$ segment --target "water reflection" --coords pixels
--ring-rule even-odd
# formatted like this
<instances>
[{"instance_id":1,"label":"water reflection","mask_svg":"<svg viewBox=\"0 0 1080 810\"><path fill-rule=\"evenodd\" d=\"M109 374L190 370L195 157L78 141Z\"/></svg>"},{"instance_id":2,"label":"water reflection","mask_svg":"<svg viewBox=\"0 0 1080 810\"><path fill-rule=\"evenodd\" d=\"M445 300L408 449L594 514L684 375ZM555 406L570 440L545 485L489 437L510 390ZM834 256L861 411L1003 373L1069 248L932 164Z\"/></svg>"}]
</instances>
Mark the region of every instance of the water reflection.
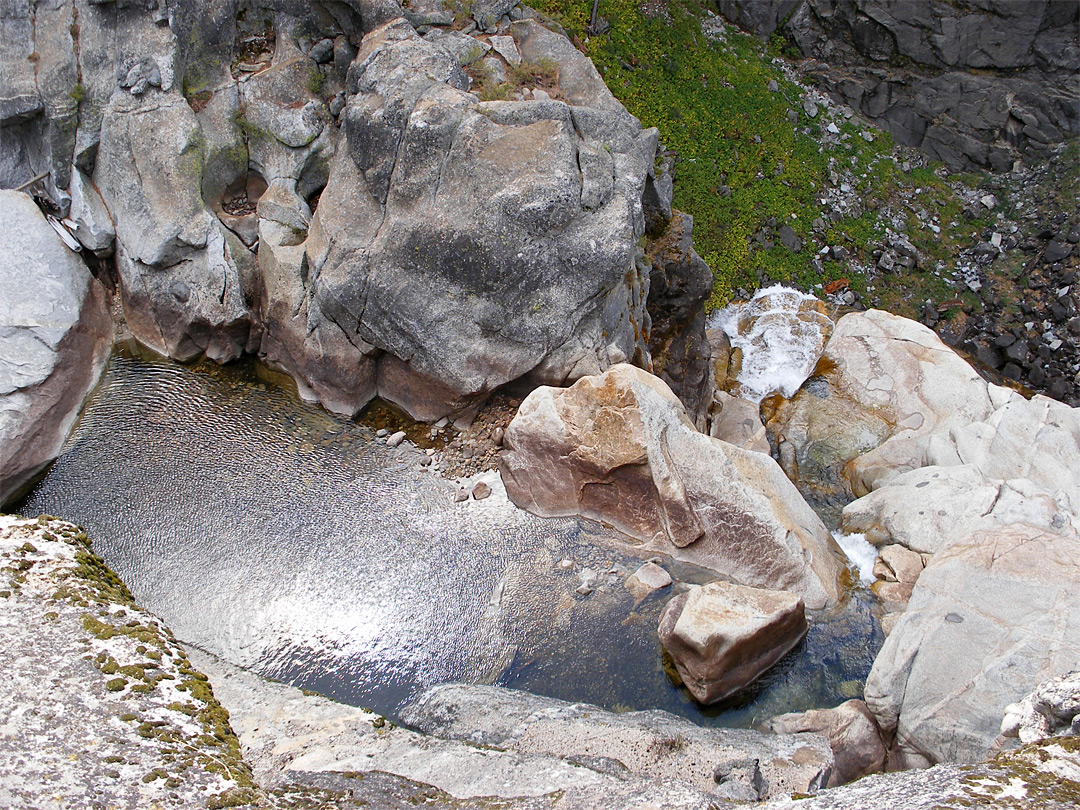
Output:
<instances>
[{"instance_id":1,"label":"water reflection","mask_svg":"<svg viewBox=\"0 0 1080 810\"><path fill-rule=\"evenodd\" d=\"M99 552L125 580L139 601L162 617L178 636L241 666L392 715L420 687L451 680L503 684L618 709L662 708L713 725L748 725L780 712L838 703L859 687L881 642L866 601L853 598L830 620L815 623L804 646L787 657L748 704L703 712L667 680L656 636L657 621L668 592L637 603L621 583L642 561L605 546L608 530L584 521L538 519L511 506L496 480L494 495L483 502L452 503L453 486L419 467L418 456L406 448L387 450L364 425L340 421L257 378L254 365L185 367L117 352L60 458L20 510L27 514L52 513L79 522L89 530ZM598 572L597 588L588 596L575 593L584 566ZM705 581L701 571L676 569L682 581ZM575 562L569 571L558 566L565 557Z\"/></svg>"}]
</instances>

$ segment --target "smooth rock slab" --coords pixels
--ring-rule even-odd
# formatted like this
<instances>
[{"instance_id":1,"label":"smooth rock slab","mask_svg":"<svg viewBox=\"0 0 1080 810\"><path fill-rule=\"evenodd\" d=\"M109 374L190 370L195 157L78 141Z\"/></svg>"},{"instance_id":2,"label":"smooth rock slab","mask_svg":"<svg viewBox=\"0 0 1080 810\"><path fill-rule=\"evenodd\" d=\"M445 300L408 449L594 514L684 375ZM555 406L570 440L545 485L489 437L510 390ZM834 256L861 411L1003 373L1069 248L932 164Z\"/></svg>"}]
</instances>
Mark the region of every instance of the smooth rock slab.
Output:
<instances>
[{"instance_id":1,"label":"smooth rock slab","mask_svg":"<svg viewBox=\"0 0 1080 810\"><path fill-rule=\"evenodd\" d=\"M823 737L809 734L771 734L739 729L706 729L662 711L614 713L583 703L569 703L510 689L480 685L448 684L426 689L405 708L402 719L414 727L438 737L517 752L523 755L543 755L600 766L633 777L678 780L702 791L729 798L759 799L796 792L812 793L823 785L832 771L832 755Z\"/></svg>"},{"instance_id":2,"label":"smooth rock slab","mask_svg":"<svg viewBox=\"0 0 1080 810\"><path fill-rule=\"evenodd\" d=\"M705 704L716 703L751 683L799 643L808 630L802 599L791 593L746 587L715 581L705 586L695 587L671 600L661 616L659 627L660 641L671 657L683 682L698 701Z\"/></svg>"},{"instance_id":3,"label":"smooth rock slab","mask_svg":"<svg viewBox=\"0 0 1080 810\"><path fill-rule=\"evenodd\" d=\"M1080 652L1080 536L1068 525L1059 532L1022 523L979 529L935 554L918 579L907 607L878 656L865 686L865 699L885 734L895 733L894 754L899 765L924 765L939 762L978 762L987 756L997 736L1006 707L1024 697L1043 681L1075 666Z\"/></svg>"},{"instance_id":4,"label":"smooth rock slab","mask_svg":"<svg viewBox=\"0 0 1080 810\"><path fill-rule=\"evenodd\" d=\"M56 457L86 397L101 374L110 349L113 327L105 292L76 254L66 248L28 194L0 190L0 312L0 506L15 497Z\"/></svg>"}]
</instances>

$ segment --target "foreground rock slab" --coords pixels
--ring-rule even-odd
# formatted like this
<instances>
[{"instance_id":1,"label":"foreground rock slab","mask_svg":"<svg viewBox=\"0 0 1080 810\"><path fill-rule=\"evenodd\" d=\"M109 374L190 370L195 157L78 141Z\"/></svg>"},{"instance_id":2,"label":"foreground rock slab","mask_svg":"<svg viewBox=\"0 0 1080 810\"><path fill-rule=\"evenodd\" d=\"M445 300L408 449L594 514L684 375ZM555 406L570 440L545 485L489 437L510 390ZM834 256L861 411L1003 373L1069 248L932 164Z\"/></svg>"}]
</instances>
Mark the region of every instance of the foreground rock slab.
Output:
<instances>
[{"instance_id":1,"label":"foreground rock slab","mask_svg":"<svg viewBox=\"0 0 1080 810\"><path fill-rule=\"evenodd\" d=\"M0 515L0 653L5 663L0 685L0 806L27 808L52 807L181 808L206 807L212 800L222 807L254 800L251 776L224 712L202 674L195 670L169 632L151 615L136 607L123 584L90 551L86 535L71 524L55 519L25 520Z\"/></svg>"},{"instance_id":2,"label":"foreground rock slab","mask_svg":"<svg viewBox=\"0 0 1080 810\"><path fill-rule=\"evenodd\" d=\"M594 807L647 808L660 806L690 810L705 810L711 805L708 796L683 780L639 777L601 762L575 761L543 753L485 747L463 741L427 736L397 726L366 710L348 706L281 684L275 684L193 649L191 656L209 672L259 782L275 791L298 780L310 784L314 775L333 778L363 773L362 782L350 787L354 795L382 808L387 784L368 792L367 775L377 772L390 777L389 786L428 785L436 790L422 806L473 807L489 802L510 808L556 807L583 810Z\"/></svg>"},{"instance_id":3,"label":"foreground rock slab","mask_svg":"<svg viewBox=\"0 0 1080 810\"><path fill-rule=\"evenodd\" d=\"M519 506L541 516L581 515L609 523L639 542L637 547L658 551L710 569L741 584L789 590L802 596L808 608L822 608L839 597L840 553L826 529L776 463L767 455L738 448L696 432L678 399L661 380L637 368L621 363L600 376L584 378L569 389L537 388L523 401L505 436L500 468L509 497Z\"/></svg>"},{"instance_id":4,"label":"foreground rock slab","mask_svg":"<svg viewBox=\"0 0 1080 810\"><path fill-rule=\"evenodd\" d=\"M659 622L659 637L662 645L671 657L684 684L700 703L711 704L731 695L755 680L798 644L808 629L802 600L794 594L716 582L703 586L692 586L688 592L674 597L666 606Z\"/></svg>"},{"instance_id":5,"label":"foreground rock slab","mask_svg":"<svg viewBox=\"0 0 1080 810\"><path fill-rule=\"evenodd\" d=\"M722 798L756 800L770 796L814 792L828 780L832 767L832 755L823 737L807 734L775 735L740 729L707 729L664 712L652 711L618 714L585 704L575 704L491 686L448 684L427 689L403 710L404 721L434 736L530 754L544 754L642 777L679 780Z\"/></svg>"},{"instance_id":6,"label":"foreground rock slab","mask_svg":"<svg viewBox=\"0 0 1080 810\"><path fill-rule=\"evenodd\" d=\"M16 497L56 457L86 397L99 378L110 350L113 327L104 290L77 255L66 247L27 194L2 189L0 193L0 338L0 506Z\"/></svg>"}]
</instances>

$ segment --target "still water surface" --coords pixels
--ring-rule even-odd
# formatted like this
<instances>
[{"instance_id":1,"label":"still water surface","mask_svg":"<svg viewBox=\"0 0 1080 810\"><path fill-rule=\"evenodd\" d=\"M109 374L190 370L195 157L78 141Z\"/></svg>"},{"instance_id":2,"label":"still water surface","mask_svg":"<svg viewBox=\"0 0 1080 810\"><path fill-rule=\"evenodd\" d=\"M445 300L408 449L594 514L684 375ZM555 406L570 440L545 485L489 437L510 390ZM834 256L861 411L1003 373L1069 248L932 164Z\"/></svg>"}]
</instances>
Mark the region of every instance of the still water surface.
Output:
<instances>
[{"instance_id":1,"label":"still water surface","mask_svg":"<svg viewBox=\"0 0 1080 810\"><path fill-rule=\"evenodd\" d=\"M183 366L118 350L58 461L18 511L28 514L50 513L86 526L97 550L127 583L139 602L163 618L179 638L254 671L394 716L402 703L422 687L445 681L495 683L615 709L661 708L709 725L750 726L781 712L833 705L857 694L882 640L865 593L857 592L831 615L816 617L806 641L784 659L754 692L727 706L703 711L665 675L655 626L670 589L637 604L621 583L642 561L610 547L611 531L585 520L536 518L510 505L496 478L488 500L453 504L453 485L420 468L415 450L385 448L363 424L341 420L260 379L253 364ZM599 587L586 597L575 593L583 567L599 572ZM677 579L704 583L709 577L696 569L672 568ZM569 572L558 566L562 559L574 560Z\"/></svg>"}]
</instances>

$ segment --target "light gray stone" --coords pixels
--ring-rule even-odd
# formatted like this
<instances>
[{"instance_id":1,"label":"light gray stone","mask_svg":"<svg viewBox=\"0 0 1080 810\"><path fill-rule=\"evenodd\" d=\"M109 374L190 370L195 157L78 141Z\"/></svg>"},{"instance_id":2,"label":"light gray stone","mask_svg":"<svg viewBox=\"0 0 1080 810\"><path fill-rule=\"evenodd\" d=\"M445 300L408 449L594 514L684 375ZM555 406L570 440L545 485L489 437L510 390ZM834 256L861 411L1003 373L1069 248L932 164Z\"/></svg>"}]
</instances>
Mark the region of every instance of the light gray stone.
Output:
<instances>
[{"instance_id":1,"label":"light gray stone","mask_svg":"<svg viewBox=\"0 0 1080 810\"><path fill-rule=\"evenodd\" d=\"M977 529L936 553L920 576L909 603L878 656L865 686L865 699L885 734L895 734L893 756L899 765L922 765L938 762L979 762L987 756L997 735L1005 708L1024 697L1044 680L1072 667L1080 654L1080 538L1070 526L1060 531L1018 523Z\"/></svg>"},{"instance_id":2,"label":"light gray stone","mask_svg":"<svg viewBox=\"0 0 1080 810\"><path fill-rule=\"evenodd\" d=\"M669 573L662 567L652 562L647 562L635 571L625 582L627 589L637 598L641 599L658 590L668 587L672 584L672 579Z\"/></svg>"},{"instance_id":3,"label":"light gray stone","mask_svg":"<svg viewBox=\"0 0 1080 810\"><path fill-rule=\"evenodd\" d=\"M2 190L0 198L0 338L0 507L20 494L57 455L77 417L83 401L98 380L112 345L113 329L106 293L77 255L65 247L31 198L24 193Z\"/></svg>"},{"instance_id":4,"label":"light gray stone","mask_svg":"<svg viewBox=\"0 0 1080 810\"><path fill-rule=\"evenodd\" d=\"M411 701L403 711L403 721L431 735L531 755L553 756L572 761L608 761L633 777L681 781L700 791L726 797L751 793L757 799L796 792L813 793L828 779L833 756L823 738L811 734L771 735L747 730L703 728L689 721L659 711L614 713L586 704L573 704L507 689L476 685L452 684L430 688Z\"/></svg>"}]
</instances>

